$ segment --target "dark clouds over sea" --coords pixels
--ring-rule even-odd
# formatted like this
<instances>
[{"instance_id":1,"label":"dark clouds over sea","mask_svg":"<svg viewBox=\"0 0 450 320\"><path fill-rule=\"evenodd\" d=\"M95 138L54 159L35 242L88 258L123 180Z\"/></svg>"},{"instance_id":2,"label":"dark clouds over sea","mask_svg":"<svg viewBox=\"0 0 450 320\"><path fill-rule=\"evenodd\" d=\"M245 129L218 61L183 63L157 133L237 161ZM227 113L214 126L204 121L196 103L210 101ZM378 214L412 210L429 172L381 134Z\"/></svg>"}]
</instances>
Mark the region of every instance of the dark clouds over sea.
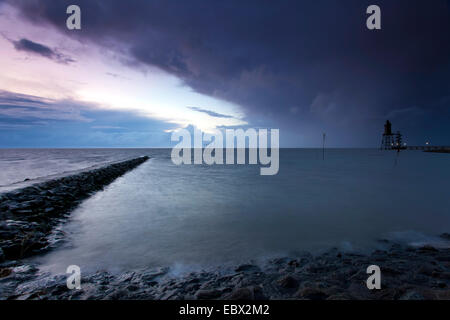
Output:
<instances>
[{"instance_id":1,"label":"dark clouds over sea","mask_svg":"<svg viewBox=\"0 0 450 320\"><path fill-rule=\"evenodd\" d=\"M297 141L309 144L319 143L323 130L338 145L358 146L378 144L384 121L388 118L394 123L394 130L402 130L411 143L422 143L431 136L437 144L450 144L450 6L448 1L380 0L375 2L381 8L382 30L369 31L366 27L366 9L373 1L358 0L276 1L255 0L237 1L176 1L120 0L94 1L14 0L9 3L19 8L26 18L38 24L48 24L82 41L126 52L128 64L138 68L148 65L156 66L180 78L195 91L236 103L242 107L250 125L281 128L281 137L293 145ZM78 4L82 11L82 31L76 32L67 30L65 8L71 4ZM39 39L27 39L36 43L31 47L39 49ZM199 110L206 106L193 106Z\"/></svg>"}]
</instances>

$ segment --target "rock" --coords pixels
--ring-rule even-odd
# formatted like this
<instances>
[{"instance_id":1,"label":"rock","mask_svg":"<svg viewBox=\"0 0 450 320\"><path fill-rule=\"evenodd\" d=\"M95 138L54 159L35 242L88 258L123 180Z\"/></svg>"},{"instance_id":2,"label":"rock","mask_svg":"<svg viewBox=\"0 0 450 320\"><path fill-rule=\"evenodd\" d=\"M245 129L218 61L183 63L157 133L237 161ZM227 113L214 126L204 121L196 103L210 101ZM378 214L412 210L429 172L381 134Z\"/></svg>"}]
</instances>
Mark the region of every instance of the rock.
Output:
<instances>
[{"instance_id":1,"label":"rock","mask_svg":"<svg viewBox=\"0 0 450 320\"><path fill-rule=\"evenodd\" d=\"M21 209L23 210L18 210L14 211L15 214L26 215L32 214L33 212L32 210L26 209Z\"/></svg>"},{"instance_id":2,"label":"rock","mask_svg":"<svg viewBox=\"0 0 450 320\"><path fill-rule=\"evenodd\" d=\"M408 280L412 282L415 284L425 285L426 284L429 282L429 277L421 274L417 274L417 273L413 275L411 279Z\"/></svg>"},{"instance_id":3,"label":"rock","mask_svg":"<svg viewBox=\"0 0 450 320\"><path fill-rule=\"evenodd\" d=\"M0 263L4 262L5 260L5 256L3 251L1 247L0 250Z\"/></svg>"},{"instance_id":4,"label":"rock","mask_svg":"<svg viewBox=\"0 0 450 320\"><path fill-rule=\"evenodd\" d=\"M49 236L53 228L61 222L60 218L66 217L68 213L82 201L94 192L98 191L118 177L146 161L149 157L142 157L108 165L104 167L41 183L1 195L0 211L2 211L2 221L0 225L0 247L4 250L0 258L5 260L22 258L40 251L47 243L41 238ZM37 233L44 232L44 234Z\"/></svg>"},{"instance_id":5,"label":"rock","mask_svg":"<svg viewBox=\"0 0 450 320\"><path fill-rule=\"evenodd\" d=\"M2 263L0 263L0 268L6 268L15 267L19 264L18 261L12 260L8 261L6 261Z\"/></svg>"},{"instance_id":6,"label":"rock","mask_svg":"<svg viewBox=\"0 0 450 320\"><path fill-rule=\"evenodd\" d=\"M215 287L216 287L216 282L212 280L211 280L204 282L201 286L201 287L199 288L208 290Z\"/></svg>"},{"instance_id":7,"label":"rock","mask_svg":"<svg viewBox=\"0 0 450 320\"><path fill-rule=\"evenodd\" d=\"M128 286L127 285L127 290L132 291L136 291L140 288L136 285L132 284Z\"/></svg>"},{"instance_id":8,"label":"rock","mask_svg":"<svg viewBox=\"0 0 450 320\"><path fill-rule=\"evenodd\" d=\"M343 253L340 259L335 250L306 259L297 257L270 260L261 267L251 264L246 264L236 267L234 272L227 267L175 276L166 268L149 268L116 274L110 274L102 271L92 274L84 274L82 290L66 290L66 275L53 276L40 273L34 265L8 261L0 264L0 299L191 299L209 300L214 299L247 300L281 299L342 300L368 299L373 300L391 300L450 299L449 281L450 277L450 249L441 248L438 255L428 249L422 250L411 247L397 247L393 259L391 251L377 251L368 256ZM21 236L23 240L27 234L33 235L30 242L26 246L41 242L40 238L46 238L41 223L29 222L25 216L19 222L6 219L0 222L0 230L16 230L15 236ZM379 259L386 261L380 264L382 275L382 290L368 290L366 286L367 274L366 267ZM14 241L0 239L0 248L14 246ZM296 267L298 261L302 267Z\"/></svg>"},{"instance_id":9,"label":"rock","mask_svg":"<svg viewBox=\"0 0 450 320\"><path fill-rule=\"evenodd\" d=\"M128 291L124 289L119 289L109 294L104 298L107 300L114 300L127 299Z\"/></svg>"},{"instance_id":10,"label":"rock","mask_svg":"<svg viewBox=\"0 0 450 320\"><path fill-rule=\"evenodd\" d=\"M294 267L298 267L300 266L300 262L297 260L292 260L288 262L288 265Z\"/></svg>"},{"instance_id":11,"label":"rock","mask_svg":"<svg viewBox=\"0 0 450 320\"><path fill-rule=\"evenodd\" d=\"M5 260L7 259L9 260L18 259L22 258L22 252L23 254L22 246L19 244L13 244L5 246L4 245L3 249Z\"/></svg>"},{"instance_id":12,"label":"rock","mask_svg":"<svg viewBox=\"0 0 450 320\"><path fill-rule=\"evenodd\" d=\"M275 265L282 265L288 262L289 259L285 257L283 258L275 258L271 260L271 263Z\"/></svg>"},{"instance_id":13,"label":"rock","mask_svg":"<svg viewBox=\"0 0 450 320\"><path fill-rule=\"evenodd\" d=\"M68 289L66 284L62 284L64 285L59 285L55 286L51 293L54 296L58 296L63 294L64 293L68 292L71 289Z\"/></svg>"},{"instance_id":14,"label":"rock","mask_svg":"<svg viewBox=\"0 0 450 320\"><path fill-rule=\"evenodd\" d=\"M421 251L426 252L439 252L439 250L434 247L430 245L426 245L418 249Z\"/></svg>"},{"instance_id":15,"label":"rock","mask_svg":"<svg viewBox=\"0 0 450 320\"><path fill-rule=\"evenodd\" d=\"M9 268L4 268L0 269L0 278L3 278L9 276L12 272L13 271Z\"/></svg>"},{"instance_id":16,"label":"rock","mask_svg":"<svg viewBox=\"0 0 450 320\"><path fill-rule=\"evenodd\" d=\"M442 255L444 256L439 256L435 257L436 260L442 262L450 262L450 255L446 255L448 256Z\"/></svg>"},{"instance_id":17,"label":"rock","mask_svg":"<svg viewBox=\"0 0 450 320\"><path fill-rule=\"evenodd\" d=\"M55 211L55 208L53 207L48 207L44 209L44 213L51 213Z\"/></svg>"},{"instance_id":18,"label":"rock","mask_svg":"<svg viewBox=\"0 0 450 320\"><path fill-rule=\"evenodd\" d=\"M407 292L398 299L400 300L425 300L422 294L421 294L416 291L409 291Z\"/></svg>"},{"instance_id":19,"label":"rock","mask_svg":"<svg viewBox=\"0 0 450 320\"><path fill-rule=\"evenodd\" d=\"M267 300L267 298L265 296L261 286L253 286L253 295L255 300Z\"/></svg>"},{"instance_id":20,"label":"rock","mask_svg":"<svg viewBox=\"0 0 450 320\"><path fill-rule=\"evenodd\" d=\"M253 288L247 287L242 287L244 288L240 288L236 289L224 299L229 300L254 300L254 293Z\"/></svg>"},{"instance_id":21,"label":"rock","mask_svg":"<svg viewBox=\"0 0 450 320\"><path fill-rule=\"evenodd\" d=\"M370 299L379 300L396 300L400 298L403 293L403 291L397 288L386 288L386 287L379 290L370 290L369 297Z\"/></svg>"},{"instance_id":22,"label":"rock","mask_svg":"<svg viewBox=\"0 0 450 320\"><path fill-rule=\"evenodd\" d=\"M155 278L165 274L168 272L168 268L155 268L145 273L142 277L143 280L146 281L151 281L155 279Z\"/></svg>"},{"instance_id":23,"label":"rock","mask_svg":"<svg viewBox=\"0 0 450 320\"><path fill-rule=\"evenodd\" d=\"M328 297L326 300L354 300L356 299L349 294L347 293L336 293L338 294L334 294Z\"/></svg>"},{"instance_id":24,"label":"rock","mask_svg":"<svg viewBox=\"0 0 450 320\"><path fill-rule=\"evenodd\" d=\"M446 280L450 280L450 272L440 272L434 271L431 275L436 278L444 279Z\"/></svg>"},{"instance_id":25,"label":"rock","mask_svg":"<svg viewBox=\"0 0 450 320\"><path fill-rule=\"evenodd\" d=\"M435 295L434 299L443 300L450 300L450 290L444 289L446 290L437 290L435 291Z\"/></svg>"},{"instance_id":26,"label":"rock","mask_svg":"<svg viewBox=\"0 0 450 320\"><path fill-rule=\"evenodd\" d=\"M279 285L284 288L289 289L294 289L298 287L299 286L299 282L294 277L287 275L289 276L282 277L282 278L278 280Z\"/></svg>"},{"instance_id":27,"label":"rock","mask_svg":"<svg viewBox=\"0 0 450 320\"><path fill-rule=\"evenodd\" d=\"M200 288L200 285L197 283L190 283L192 284L188 284L185 288L186 293L187 292L196 291Z\"/></svg>"},{"instance_id":28,"label":"rock","mask_svg":"<svg viewBox=\"0 0 450 320\"><path fill-rule=\"evenodd\" d=\"M221 296L221 291L217 290L199 290L195 295L197 299L202 300L208 300L215 299Z\"/></svg>"},{"instance_id":29,"label":"rock","mask_svg":"<svg viewBox=\"0 0 450 320\"><path fill-rule=\"evenodd\" d=\"M119 283L127 283L131 282L135 275L135 272L126 272L117 277L116 281Z\"/></svg>"},{"instance_id":30,"label":"rock","mask_svg":"<svg viewBox=\"0 0 450 320\"><path fill-rule=\"evenodd\" d=\"M368 290L365 281L357 281L351 283L346 291L348 293L354 297L358 299L369 299L369 295L371 290ZM382 283L382 290L383 288L383 281ZM383 269L381 272L382 272L383 275Z\"/></svg>"},{"instance_id":31,"label":"rock","mask_svg":"<svg viewBox=\"0 0 450 320\"><path fill-rule=\"evenodd\" d=\"M396 276L404 274L403 273L403 272L396 269L395 268L386 266L387 267L381 267L381 273L383 274L387 274L392 276Z\"/></svg>"},{"instance_id":32,"label":"rock","mask_svg":"<svg viewBox=\"0 0 450 320\"><path fill-rule=\"evenodd\" d=\"M298 291L295 295L295 297L303 299L314 300L324 300L328 298L328 294L321 290L320 289L307 287L308 288L303 288Z\"/></svg>"},{"instance_id":33,"label":"rock","mask_svg":"<svg viewBox=\"0 0 450 320\"><path fill-rule=\"evenodd\" d=\"M257 266L249 264L239 265L235 270L237 272L260 272L260 268Z\"/></svg>"},{"instance_id":34,"label":"rock","mask_svg":"<svg viewBox=\"0 0 450 320\"><path fill-rule=\"evenodd\" d=\"M169 290L159 297L158 300L179 300L179 296L176 291L177 290Z\"/></svg>"},{"instance_id":35,"label":"rock","mask_svg":"<svg viewBox=\"0 0 450 320\"><path fill-rule=\"evenodd\" d=\"M417 273L425 275L430 276L433 274L433 268L431 268L431 267L427 265L424 265L420 267L417 271Z\"/></svg>"}]
</instances>

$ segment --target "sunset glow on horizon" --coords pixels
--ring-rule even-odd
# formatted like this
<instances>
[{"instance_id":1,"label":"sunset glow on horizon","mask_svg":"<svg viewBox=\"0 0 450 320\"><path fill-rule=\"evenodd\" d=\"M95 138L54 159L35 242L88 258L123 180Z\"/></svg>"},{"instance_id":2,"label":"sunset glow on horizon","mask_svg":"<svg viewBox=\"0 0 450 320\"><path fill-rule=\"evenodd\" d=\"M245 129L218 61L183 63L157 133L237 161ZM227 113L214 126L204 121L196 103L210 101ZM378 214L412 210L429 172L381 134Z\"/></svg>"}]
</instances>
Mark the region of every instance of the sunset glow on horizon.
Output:
<instances>
[{"instance_id":1,"label":"sunset glow on horizon","mask_svg":"<svg viewBox=\"0 0 450 320\"><path fill-rule=\"evenodd\" d=\"M209 132L220 126L232 126L245 125L244 114L237 105L197 93L187 86L179 79L155 67L147 66L138 68L123 63L125 58L110 50L66 37L50 26L33 25L22 18L13 7L4 4L0 9L2 13L0 24L1 35L0 39L2 72L0 76L0 88L4 91L51 100L56 104L60 101L70 101L74 104L79 104L81 109L128 112L181 127L192 125ZM28 51L18 49L16 43L23 39L37 39L44 47L53 48L62 57L67 57L68 62L53 59ZM202 112L191 110L191 106L217 113L226 115L226 117L215 117Z\"/></svg>"}]
</instances>

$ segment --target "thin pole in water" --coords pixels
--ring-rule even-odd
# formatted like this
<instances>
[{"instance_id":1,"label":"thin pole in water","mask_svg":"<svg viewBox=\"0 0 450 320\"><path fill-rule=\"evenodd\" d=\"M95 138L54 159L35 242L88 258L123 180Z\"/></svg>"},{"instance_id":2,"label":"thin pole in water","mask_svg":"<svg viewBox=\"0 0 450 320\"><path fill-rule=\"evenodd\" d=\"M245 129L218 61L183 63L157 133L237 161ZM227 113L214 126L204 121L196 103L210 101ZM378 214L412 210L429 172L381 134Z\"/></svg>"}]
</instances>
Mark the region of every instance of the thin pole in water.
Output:
<instances>
[{"instance_id":1,"label":"thin pole in water","mask_svg":"<svg viewBox=\"0 0 450 320\"><path fill-rule=\"evenodd\" d=\"M323 161L324 159L325 145L326 134L324 132L323 134Z\"/></svg>"}]
</instances>

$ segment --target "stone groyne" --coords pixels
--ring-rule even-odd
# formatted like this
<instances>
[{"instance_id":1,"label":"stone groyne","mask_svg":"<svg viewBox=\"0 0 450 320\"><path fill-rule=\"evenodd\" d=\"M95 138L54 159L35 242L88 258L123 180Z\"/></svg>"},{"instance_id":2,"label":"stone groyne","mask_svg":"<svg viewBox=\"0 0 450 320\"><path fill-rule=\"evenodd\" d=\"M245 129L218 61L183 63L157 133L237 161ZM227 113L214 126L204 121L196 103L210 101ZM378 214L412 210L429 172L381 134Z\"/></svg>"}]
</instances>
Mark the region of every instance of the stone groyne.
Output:
<instances>
[{"instance_id":1,"label":"stone groyne","mask_svg":"<svg viewBox=\"0 0 450 320\"><path fill-rule=\"evenodd\" d=\"M146 156L111 164L103 167L40 183L18 190L6 193L0 194L0 261L20 259L43 251L48 248L50 244L49 237L54 227L83 200L112 182L117 178L148 160L150 158Z\"/></svg>"}]
</instances>

